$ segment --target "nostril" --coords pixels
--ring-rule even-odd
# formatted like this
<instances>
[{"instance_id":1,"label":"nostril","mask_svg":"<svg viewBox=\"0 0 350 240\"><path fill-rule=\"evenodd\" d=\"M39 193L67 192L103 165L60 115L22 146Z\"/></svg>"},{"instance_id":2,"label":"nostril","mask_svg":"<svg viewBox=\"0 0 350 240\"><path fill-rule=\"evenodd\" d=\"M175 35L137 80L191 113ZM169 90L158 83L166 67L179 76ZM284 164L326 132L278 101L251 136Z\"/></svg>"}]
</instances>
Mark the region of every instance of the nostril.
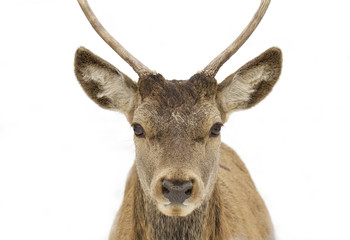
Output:
<instances>
[{"instance_id":1,"label":"nostril","mask_svg":"<svg viewBox=\"0 0 350 240\"><path fill-rule=\"evenodd\" d=\"M191 181L175 181L163 180L162 183L162 192L164 197L168 199L171 203L182 203L191 196L192 192L192 189L193 185Z\"/></svg>"},{"instance_id":2,"label":"nostril","mask_svg":"<svg viewBox=\"0 0 350 240\"><path fill-rule=\"evenodd\" d=\"M169 192L169 191L166 187L162 186L162 193L164 194L168 194Z\"/></svg>"}]
</instances>

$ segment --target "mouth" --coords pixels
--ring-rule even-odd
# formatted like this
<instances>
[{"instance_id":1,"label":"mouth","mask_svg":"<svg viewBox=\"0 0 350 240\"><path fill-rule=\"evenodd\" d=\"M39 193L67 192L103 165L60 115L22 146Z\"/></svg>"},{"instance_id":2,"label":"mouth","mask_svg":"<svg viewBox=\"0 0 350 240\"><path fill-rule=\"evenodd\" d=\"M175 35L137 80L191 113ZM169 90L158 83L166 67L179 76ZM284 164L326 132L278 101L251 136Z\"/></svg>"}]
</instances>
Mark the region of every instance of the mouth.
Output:
<instances>
[{"instance_id":1,"label":"mouth","mask_svg":"<svg viewBox=\"0 0 350 240\"><path fill-rule=\"evenodd\" d=\"M158 210L164 214L164 215L171 216L179 216L183 217L188 215L197 207L193 204L190 204L185 202L183 203L172 203L169 202L165 203L158 203L157 206Z\"/></svg>"}]
</instances>

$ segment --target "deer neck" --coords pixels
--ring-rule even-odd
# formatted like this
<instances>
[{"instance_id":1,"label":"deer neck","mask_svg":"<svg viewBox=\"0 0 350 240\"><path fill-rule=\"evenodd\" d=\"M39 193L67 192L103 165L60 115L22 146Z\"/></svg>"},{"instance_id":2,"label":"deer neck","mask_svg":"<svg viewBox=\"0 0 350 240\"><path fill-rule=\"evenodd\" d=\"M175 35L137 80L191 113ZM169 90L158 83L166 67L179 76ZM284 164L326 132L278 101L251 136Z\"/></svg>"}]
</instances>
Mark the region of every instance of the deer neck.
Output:
<instances>
[{"instance_id":1,"label":"deer neck","mask_svg":"<svg viewBox=\"0 0 350 240\"><path fill-rule=\"evenodd\" d=\"M166 239L168 240L189 239L194 240L211 239L209 240L221 239L221 203L218 186L216 186L210 199L205 203L204 203L197 209L187 216L183 217L175 217L177 216L170 217L163 214L159 211L153 202L146 197L142 189L139 181L136 182L137 186L135 189L134 199L135 203L134 214L134 227L135 239L150 240L162 240Z\"/></svg>"}]
</instances>

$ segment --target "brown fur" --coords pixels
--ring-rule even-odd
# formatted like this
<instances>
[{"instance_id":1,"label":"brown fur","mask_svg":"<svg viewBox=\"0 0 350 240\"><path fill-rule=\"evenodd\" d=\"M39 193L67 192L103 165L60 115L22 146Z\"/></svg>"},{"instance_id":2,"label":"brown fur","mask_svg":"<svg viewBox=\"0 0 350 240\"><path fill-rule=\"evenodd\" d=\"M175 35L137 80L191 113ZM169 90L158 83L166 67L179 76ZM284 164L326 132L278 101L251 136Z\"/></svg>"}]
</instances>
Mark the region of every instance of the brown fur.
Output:
<instances>
[{"instance_id":1,"label":"brown fur","mask_svg":"<svg viewBox=\"0 0 350 240\"><path fill-rule=\"evenodd\" d=\"M81 48L76 52L75 72L80 83L89 97L102 107L123 112L130 123L141 125L144 131L143 137L134 137L136 156L135 163L132 168L126 185L123 203L118 213L109 240L123 239L128 240L188 239L195 240L262 240L273 239L272 224L267 210L251 179L245 166L233 150L221 143L220 136L210 135L210 129L217 124L223 124L227 119L230 112L251 107L263 99L271 90L280 75L282 58L280 50L276 48L269 49L218 84L215 79L202 74L196 74L187 81L166 80L159 74L143 76L137 84L110 64L96 56L86 49ZM191 197L182 204L171 204L162 194L162 180L177 181L191 181L193 185Z\"/></svg>"},{"instance_id":2,"label":"brown fur","mask_svg":"<svg viewBox=\"0 0 350 240\"><path fill-rule=\"evenodd\" d=\"M139 90L142 100L148 97L157 96L157 100L160 105L165 105L173 108L181 105L188 104L195 104L204 99L208 99L214 96L216 92L217 83L214 79L206 77L204 74L197 74L193 76L187 81L179 81L177 80L167 81L159 74L155 75L151 75L147 78L139 80Z\"/></svg>"},{"instance_id":3,"label":"brown fur","mask_svg":"<svg viewBox=\"0 0 350 240\"><path fill-rule=\"evenodd\" d=\"M168 217L159 212L154 205L150 201L146 200L139 182L135 166L132 167L125 191L125 196L112 230L110 239L131 239L146 240L165 239L169 240L186 239L216 240L227 239L250 239L254 240L267 239L273 239L273 232L270 218L263 201L257 192L248 172L244 165L235 152L226 145L222 144L220 162L226 169L220 168L216 185L215 190L207 204L205 204L186 217Z\"/></svg>"}]
</instances>

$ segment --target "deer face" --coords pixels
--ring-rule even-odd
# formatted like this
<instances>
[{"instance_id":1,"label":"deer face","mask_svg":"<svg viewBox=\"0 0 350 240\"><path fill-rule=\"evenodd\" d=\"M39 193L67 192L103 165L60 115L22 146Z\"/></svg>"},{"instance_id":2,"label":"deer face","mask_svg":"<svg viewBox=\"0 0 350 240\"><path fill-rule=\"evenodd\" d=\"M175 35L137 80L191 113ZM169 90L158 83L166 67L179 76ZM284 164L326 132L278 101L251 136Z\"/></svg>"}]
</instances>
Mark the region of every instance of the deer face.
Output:
<instances>
[{"instance_id":1,"label":"deer face","mask_svg":"<svg viewBox=\"0 0 350 240\"><path fill-rule=\"evenodd\" d=\"M167 81L159 74L150 74L141 76L137 84L110 64L95 55L85 48L79 48L76 54L75 63L75 72L78 80L88 96L103 108L120 111L125 114L135 133L134 140L136 148L136 168L142 188L147 199L153 202L163 214L171 216L186 216L209 199L216 182L220 152L220 128L227 119L230 112L248 108L258 103L269 93L280 75L281 65L281 53L279 49L273 48L268 50L242 67L219 84L209 75L202 73L198 73L186 81Z\"/></svg>"},{"instance_id":2,"label":"deer face","mask_svg":"<svg viewBox=\"0 0 350 240\"><path fill-rule=\"evenodd\" d=\"M153 75L139 81L139 88L140 104L135 110L132 122L135 132L136 158L136 166L142 187L147 196L149 196L164 214L185 216L207 199L213 189L216 178L219 155L220 139L220 128L223 122L216 101L216 91L217 85L214 79L207 78L203 75L197 74L187 81L167 81L160 75Z\"/></svg>"}]
</instances>

